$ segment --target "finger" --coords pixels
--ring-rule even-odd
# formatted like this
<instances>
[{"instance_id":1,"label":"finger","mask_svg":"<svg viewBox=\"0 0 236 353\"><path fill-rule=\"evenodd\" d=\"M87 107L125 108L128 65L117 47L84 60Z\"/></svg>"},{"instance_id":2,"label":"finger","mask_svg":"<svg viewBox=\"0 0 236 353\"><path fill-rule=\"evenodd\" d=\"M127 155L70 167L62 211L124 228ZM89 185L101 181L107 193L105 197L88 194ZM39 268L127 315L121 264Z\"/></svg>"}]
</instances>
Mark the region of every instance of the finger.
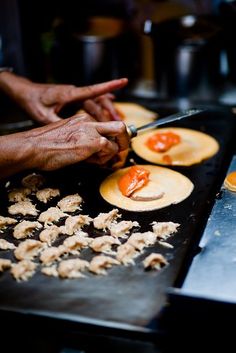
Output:
<instances>
[{"instance_id":1,"label":"finger","mask_svg":"<svg viewBox=\"0 0 236 353\"><path fill-rule=\"evenodd\" d=\"M90 99L110 92L111 91L116 90L122 88L127 85L129 79L125 78L120 78L122 79L112 80L110 81L84 87L74 87L74 88L70 90L70 98L69 96L67 102L71 101L82 100Z\"/></svg>"},{"instance_id":2,"label":"finger","mask_svg":"<svg viewBox=\"0 0 236 353\"><path fill-rule=\"evenodd\" d=\"M102 97L98 97L100 98L99 100L100 104L104 110L105 109L109 114L110 118L109 120L120 121L121 119L121 118L118 113L112 101L108 97L107 95L103 95Z\"/></svg>"},{"instance_id":3,"label":"finger","mask_svg":"<svg viewBox=\"0 0 236 353\"><path fill-rule=\"evenodd\" d=\"M99 164L99 165L104 164L115 156L118 152L118 146L114 141L106 139L104 137L100 139L100 146L101 150L95 153L90 157L86 160L92 163Z\"/></svg>"},{"instance_id":4,"label":"finger","mask_svg":"<svg viewBox=\"0 0 236 353\"><path fill-rule=\"evenodd\" d=\"M106 122L98 123L96 125L97 130L101 135L115 137L117 143L119 147L119 151L126 150L129 146L130 139L125 125L123 122L113 121L110 122Z\"/></svg>"},{"instance_id":5,"label":"finger","mask_svg":"<svg viewBox=\"0 0 236 353\"><path fill-rule=\"evenodd\" d=\"M107 115L99 104L95 103L95 101L89 99L85 101L83 105L84 109L90 114L98 121L104 122L105 121L109 121L110 119L110 117L108 113Z\"/></svg>"}]
</instances>

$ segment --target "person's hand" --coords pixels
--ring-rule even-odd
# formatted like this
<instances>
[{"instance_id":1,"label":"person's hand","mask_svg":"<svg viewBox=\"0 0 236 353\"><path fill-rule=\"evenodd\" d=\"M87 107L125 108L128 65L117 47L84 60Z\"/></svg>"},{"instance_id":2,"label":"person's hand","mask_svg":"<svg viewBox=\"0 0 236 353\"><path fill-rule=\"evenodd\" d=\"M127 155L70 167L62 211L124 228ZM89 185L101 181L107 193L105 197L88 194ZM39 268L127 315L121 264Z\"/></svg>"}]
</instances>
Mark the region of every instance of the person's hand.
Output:
<instances>
[{"instance_id":1,"label":"person's hand","mask_svg":"<svg viewBox=\"0 0 236 353\"><path fill-rule=\"evenodd\" d=\"M112 103L114 97L110 92L124 87L128 81L126 78L115 80L89 86L82 87L78 87L71 85L49 84L42 84L31 82L31 81L8 72L1 74L0 81L0 87L7 93L26 111L30 114L33 119L41 124L46 124L60 120L59 113L64 106L70 103L80 101L83 105L84 110L94 117L97 121L120 120L119 116L116 111Z\"/></svg>"}]
</instances>

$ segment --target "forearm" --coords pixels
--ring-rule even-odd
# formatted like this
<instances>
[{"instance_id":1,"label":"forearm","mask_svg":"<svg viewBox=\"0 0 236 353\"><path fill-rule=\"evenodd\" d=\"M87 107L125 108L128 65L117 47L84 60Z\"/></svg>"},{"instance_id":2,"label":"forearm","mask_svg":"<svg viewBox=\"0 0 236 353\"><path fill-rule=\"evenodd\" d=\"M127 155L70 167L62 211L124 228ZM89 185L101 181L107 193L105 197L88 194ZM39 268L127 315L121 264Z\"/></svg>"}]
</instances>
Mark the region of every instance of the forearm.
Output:
<instances>
[{"instance_id":1,"label":"forearm","mask_svg":"<svg viewBox=\"0 0 236 353\"><path fill-rule=\"evenodd\" d=\"M21 132L23 133L18 133L2 136L0 136L0 177L1 179L21 171L35 167L34 166L34 158L33 153L32 144L27 132Z\"/></svg>"},{"instance_id":2,"label":"forearm","mask_svg":"<svg viewBox=\"0 0 236 353\"><path fill-rule=\"evenodd\" d=\"M21 94L25 91L25 87L30 83L30 81L22 77L16 75L10 72L5 71L0 73L0 90L4 92L8 95L15 100L18 100L18 96L20 92Z\"/></svg>"}]
</instances>

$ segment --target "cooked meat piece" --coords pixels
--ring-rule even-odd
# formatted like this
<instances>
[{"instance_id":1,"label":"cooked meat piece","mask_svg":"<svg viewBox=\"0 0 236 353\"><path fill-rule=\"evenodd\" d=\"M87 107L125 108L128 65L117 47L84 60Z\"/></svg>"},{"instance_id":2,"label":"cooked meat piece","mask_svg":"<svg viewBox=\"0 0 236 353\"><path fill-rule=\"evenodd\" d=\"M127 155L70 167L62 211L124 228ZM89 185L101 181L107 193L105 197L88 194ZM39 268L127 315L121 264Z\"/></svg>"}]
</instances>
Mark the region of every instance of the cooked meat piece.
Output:
<instances>
[{"instance_id":1,"label":"cooked meat piece","mask_svg":"<svg viewBox=\"0 0 236 353\"><path fill-rule=\"evenodd\" d=\"M37 264L29 260L22 260L16 264L12 264L11 271L11 273L16 280L19 281L25 281L29 279L29 278L33 276L36 270Z\"/></svg>"},{"instance_id":2,"label":"cooked meat piece","mask_svg":"<svg viewBox=\"0 0 236 353\"><path fill-rule=\"evenodd\" d=\"M158 244L165 248L171 249L175 247L171 244L167 242L163 241L158 241Z\"/></svg>"},{"instance_id":3,"label":"cooked meat piece","mask_svg":"<svg viewBox=\"0 0 236 353\"><path fill-rule=\"evenodd\" d=\"M93 223L93 224L96 229L101 229L105 230L105 229L110 227L111 223L118 219L117 218L121 217L121 216L118 209L114 209L107 213L101 213L96 217L94 218Z\"/></svg>"},{"instance_id":4,"label":"cooked meat piece","mask_svg":"<svg viewBox=\"0 0 236 353\"><path fill-rule=\"evenodd\" d=\"M43 227L42 226L39 222L35 221L29 221L23 220L22 222L18 223L15 227L13 232L13 236L17 239L22 239L32 235L32 234L35 229L39 229Z\"/></svg>"},{"instance_id":5,"label":"cooked meat piece","mask_svg":"<svg viewBox=\"0 0 236 353\"><path fill-rule=\"evenodd\" d=\"M159 270L162 267L168 264L168 263L164 256L158 253L151 253L150 255L146 257L143 261L144 268L146 269L151 268L151 269L155 269Z\"/></svg>"},{"instance_id":6,"label":"cooked meat piece","mask_svg":"<svg viewBox=\"0 0 236 353\"><path fill-rule=\"evenodd\" d=\"M40 242L40 241L32 239L27 239L19 244L17 248L15 249L14 254L17 260L24 260L26 259L31 260L39 254L41 250L46 246Z\"/></svg>"},{"instance_id":7,"label":"cooked meat piece","mask_svg":"<svg viewBox=\"0 0 236 353\"><path fill-rule=\"evenodd\" d=\"M43 267L41 270L42 273L48 276L57 277L58 277L58 272L56 266L57 265L52 265L54 266L47 267Z\"/></svg>"},{"instance_id":8,"label":"cooked meat piece","mask_svg":"<svg viewBox=\"0 0 236 353\"><path fill-rule=\"evenodd\" d=\"M67 216L66 214L61 211L58 207L50 207L45 211L41 213L38 219L41 223L42 222L46 224L51 223L58 221L61 218Z\"/></svg>"},{"instance_id":9,"label":"cooked meat piece","mask_svg":"<svg viewBox=\"0 0 236 353\"><path fill-rule=\"evenodd\" d=\"M55 197L60 195L60 193L59 189L45 188L40 190L39 189L36 193L36 196L38 200L44 203L46 203L51 199Z\"/></svg>"},{"instance_id":10,"label":"cooked meat piece","mask_svg":"<svg viewBox=\"0 0 236 353\"><path fill-rule=\"evenodd\" d=\"M121 244L119 240L118 239L111 236L101 236L101 237L94 238L90 244L90 247L96 252L102 252L110 254L114 253L111 249L112 245L119 245Z\"/></svg>"},{"instance_id":11,"label":"cooked meat piece","mask_svg":"<svg viewBox=\"0 0 236 353\"><path fill-rule=\"evenodd\" d=\"M100 255L99 256L95 256L90 263L89 267L89 271L94 272L92 273L106 275L107 273L105 269L113 267L111 266L113 265L117 265L121 264L115 259L108 256Z\"/></svg>"},{"instance_id":12,"label":"cooked meat piece","mask_svg":"<svg viewBox=\"0 0 236 353\"><path fill-rule=\"evenodd\" d=\"M9 269L10 268L12 263L11 260L7 259L4 259L0 258L0 273L4 271L5 270Z\"/></svg>"},{"instance_id":13,"label":"cooked meat piece","mask_svg":"<svg viewBox=\"0 0 236 353\"><path fill-rule=\"evenodd\" d=\"M156 240L156 236L153 232L149 231L148 232L140 233L133 233L127 241L127 243L131 245L136 249L140 251L141 251L146 247L155 244Z\"/></svg>"},{"instance_id":14,"label":"cooked meat piece","mask_svg":"<svg viewBox=\"0 0 236 353\"><path fill-rule=\"evenodd\" d=\"M83 271L89 267L89 262L81 259L70 259L68 260L64 260L59 264L58 269L58 273L60 277L65 278L77 278L84 277L84 275L80 272Z\"/></svg>"},{"instance_id":15,"label":"cooked meat piece","mask_svg":"<svg viewBox=\"0 0 236 353\"><path fill-rule=\"evenodd\" d=\"M133 259L139 255L139 252L130 244L126 243L121 245L117 248L117 250L116 259L121 263L124 265L132 264L133 265L135 264Z\"/></svg>"},{"instance_id":16,"label":"cooked meat piece","mask_svg":"<svg viewBox=\"0 0 236 353\"><path fill-rule=\"evenodd\" d=\"M8 225L14 224L17 223L17 222L18 221L13 218L0 216L0 229L1 229L7 226Z\"/></svg>"},{"instance_id":17,"label":"cooked meat piece","mask_svg":"<svg viewBox=\"0 0 236 353\"><path fill-rule=\"evenodd\" d=\"M60 200L57 204L58 207L64 212L74 212L79 209L81 209L82 197L78 194L72 194L74 195L69 195Z\"/></svg>"},{"instance_id":18,"label":"cooked meat piece","mask_svg":"<svg viewBox=\"0 0 236 353\"><path fill-rule=\"evenodd\" d=\"M65 252L68 253L74 254L78 254L78 251L82 249L83 248L88 247L88 245L92 240L91 238L85 237L78 235L74 235L64 240L63 245L65 248Z\"/></svg>"},{"instance_id":19,"label":"cooked meat piece","mask_svg":"<svg viewBox=\"0 0 236 353\"><path fill-rule=\"evenodd\" d=\"M153 230L153 231L159 239L164 240L168 239L172 234L177 232L177 228L181 225L179 223L169 222L153 222L151 223Z\"/></svg>"},{"instance_id":20,"label":"cooked meat piece","mask_svg":"<svg viewBox=\"0 0 236 353\"><path fill-rule=\"evenodd\" d=\"M47 243L50 246L52 242L54 242L57 238L60 233L61 232L59 227L55 225L51 225L53 226L49 226L40 232L39 237L40 241Z\"/></svg>"},{"instance_id":21,"label":"cooked meat piece","mask_svg":"<svg viewBox=\"0 0 236 353\"><path fill-rule=\"evenodd\" d=\"M8 197L9 201L12 202L18 202L28 200L30 200L26 197L31 194L31 190L28 188L27 188L21 187L23 188L19 188L13 189L13 190L9 192Z\"/></svg>"},{"instance_id":22,"label":"cooked meat piece","mask_svg":"<svg viewBox=\"0 0 236 353\"><path fill-rule=\"evenodd\" d=\"M130 221L120 221L122 222L115 223L111 223L111 225L109 227L110 232L113 237L127 238L127 233L134 227L138 227L139 225L139 223L135 221L134 222Z\"/></svg>"},{"instance_id":23,"label":"cooked meat piece","mask_svg":"<svg viewBox=\"0 0 236 353\"><path fill-rule=\"evenodd\" d=\"M33 191L37 191L45 182L45 178L41 175L39 174L33 173L28 175L22 179L21 184L25 187L29 188Z\"/></svg>"},{"instance_id":24,"label":"cooked meat piece","mask_svg":"<svg viewBox=\"0 0 236 353\"><path fill-rule=\"evenodd\" d=\"M40 260L43 264L48 265L54 262L55 261L59 260L61 255L65 252L65 249L63 245L58 246L60 247L51 247L44 250L43 251L40 256Z\"/></svg>"},{"instance_id":25,"label":"cooked meat piece","mask_svg":"<svg viewBox=\"0 0 236 353\"><path fill-rule=\"evenodd\" d=\"M16 247L13 243L9 242L4 239L0 239L0 249L3 250L12 250L16 248Z\"/></svg>"},{"instance_id":26,"label":"cooked meat piece","mask_svg":"<svg viewBox=\"0 0 236 353\"><path fill-rule=\"evenodd\" d=\"M84 225L89 225L89 224L92 220L92 218L87 215L80 215L76 216L70 216L66 219L65 224L65 225L61 227L61 232L64 234L72 235L76 233L76 231L80 230Z\"/></svg>"},{"instance_id":27,"label":"cooked meat piece","mask_svg":"<svg viewBox=\"0 0 236 353\"><path fill-rule=\"evenodd\" d=\"M35 205L32 204L31 201L25 200L27 201L21 201L14 204L8 207L8 212L13 215L20 214L25 215L23 216L28 215L37 216L38 211L35 206Z\"/></svg>"}]
</instances>

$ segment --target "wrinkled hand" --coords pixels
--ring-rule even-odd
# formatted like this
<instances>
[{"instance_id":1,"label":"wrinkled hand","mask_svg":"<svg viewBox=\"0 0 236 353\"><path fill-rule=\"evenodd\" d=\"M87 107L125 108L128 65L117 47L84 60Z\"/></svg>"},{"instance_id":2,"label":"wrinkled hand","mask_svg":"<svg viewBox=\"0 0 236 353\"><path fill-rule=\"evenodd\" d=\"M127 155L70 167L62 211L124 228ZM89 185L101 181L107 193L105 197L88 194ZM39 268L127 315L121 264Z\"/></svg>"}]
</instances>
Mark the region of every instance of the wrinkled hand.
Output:
<instances>
[{"instance_id":1,"label":"wrinkled hand","mask_svg":"<svg viewBox=\"0 0 236 353\"><path fill-rule=\"evenodd\" d=\"M7 88L5 91L26 111L30 114L33 119L43 125L60 120L59 112L67 104L79 101L84 104L83 106L84 110L94 117L97 121L120 120L118 115L112 103L114 96L109 92L124 87L127 83L127 78L120 79L83 87L78 87L71 85L49 84L44 84L34 83L29 80L7 72Z\"/></svg>"}]
</instances>

